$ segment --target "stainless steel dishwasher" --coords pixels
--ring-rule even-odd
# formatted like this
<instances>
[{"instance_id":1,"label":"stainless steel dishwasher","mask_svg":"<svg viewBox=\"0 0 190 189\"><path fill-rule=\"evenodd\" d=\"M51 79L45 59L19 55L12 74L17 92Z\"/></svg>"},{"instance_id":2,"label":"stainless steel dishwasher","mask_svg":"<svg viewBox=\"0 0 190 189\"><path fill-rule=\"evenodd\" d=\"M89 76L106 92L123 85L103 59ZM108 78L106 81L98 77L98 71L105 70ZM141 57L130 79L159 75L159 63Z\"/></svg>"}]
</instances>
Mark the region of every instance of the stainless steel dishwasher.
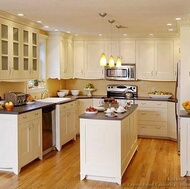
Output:
<instances>
[{"instance_id":1,"label":"stainless steel dishwasher","mask_svg":"<svg viewBox=\"0 0 190 189\"><path fill-rule=\"evenodd\" d=\"M42 108L42 137L43 155L44 155L55 149L55 126L56 128L55 121L55 104L52 104L52 105Z\"/></svg>"}]
</instances>

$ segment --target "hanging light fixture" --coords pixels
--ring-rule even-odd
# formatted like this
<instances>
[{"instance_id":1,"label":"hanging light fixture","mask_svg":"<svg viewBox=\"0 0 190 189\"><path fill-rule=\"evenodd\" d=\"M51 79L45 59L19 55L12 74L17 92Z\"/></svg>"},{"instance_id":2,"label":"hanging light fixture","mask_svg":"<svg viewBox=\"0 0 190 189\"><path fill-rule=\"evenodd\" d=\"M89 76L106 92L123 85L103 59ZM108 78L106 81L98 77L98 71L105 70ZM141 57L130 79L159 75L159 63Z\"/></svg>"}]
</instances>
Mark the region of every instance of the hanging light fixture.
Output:
<instances>
[{"instance_id":1,"label":"hanging light fixture","mask_svg":"<svg viewBox=\"0 0 190 189\"><path fill-rule=\"evenodd\" d=\"M103 52L100 57L100 66L106 66L107 63L105 53ZM103 24L104 20L104 17L108 14L106 13L99 13L99 14L102 18L102 32L104 28L103 29L104 22Z\"/></svg>"},{"instance_id":2,"label":"hanging light fixture","mask_svg":"<svg viewBox=\"0 0 190 189\"><path fill-rule=\"evenodd\" d=\"M111 25L111 55L109 59L109 67L114 67L115 66L114 63L114 59L112 55L112 24L116 21L114 20L108 20L108 21Z\"/></svg>"},{"instance_id":3,"label":"hanging light fixture","mask_svg":"<svg viewBox=\"0 0 190 189\"><path fill-rule=\"evenodd\" d=\"M121 67L121 60L120 47L119 34L119 29L123 26L119 25L116 25L116 26L118 29L118 48L119 50L118 51L119 55L118 55L116 63L116 67Z\"/></svg>"}]
</instances>

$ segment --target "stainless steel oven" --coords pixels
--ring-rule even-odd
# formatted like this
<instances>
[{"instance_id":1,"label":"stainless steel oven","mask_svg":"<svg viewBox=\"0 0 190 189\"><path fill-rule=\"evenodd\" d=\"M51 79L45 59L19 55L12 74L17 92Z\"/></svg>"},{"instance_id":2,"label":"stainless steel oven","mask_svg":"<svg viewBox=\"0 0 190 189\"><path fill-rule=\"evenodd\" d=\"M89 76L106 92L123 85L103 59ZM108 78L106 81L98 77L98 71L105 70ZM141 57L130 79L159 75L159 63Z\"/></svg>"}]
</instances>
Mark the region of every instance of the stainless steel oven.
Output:
<instances>
[{"instance_id":1,"label":"stainless steel oven","mask_svg":"<svg viewBox=\"0 0 190 189\"><path fill-rule=\"evenodd\" d=\"M110 80L136 80L136 68L135 64L124 64L120 67L112 67L106 66L105 69L105 79Z\"/></svg>"}]
</instances>

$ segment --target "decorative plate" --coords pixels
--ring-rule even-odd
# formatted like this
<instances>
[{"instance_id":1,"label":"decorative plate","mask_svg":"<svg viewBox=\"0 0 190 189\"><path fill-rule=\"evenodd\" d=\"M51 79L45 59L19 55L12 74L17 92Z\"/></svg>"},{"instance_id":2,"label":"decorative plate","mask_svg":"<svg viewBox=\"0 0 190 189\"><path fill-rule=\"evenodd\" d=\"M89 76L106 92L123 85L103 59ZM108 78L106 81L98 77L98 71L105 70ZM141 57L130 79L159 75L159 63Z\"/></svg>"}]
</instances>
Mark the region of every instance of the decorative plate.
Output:
<instances>
[{"instance_id":1,"label":"decorative plate","mask_svg":"<svg viewBox=\"0 0 190 189\"><path fill-rule=\"evenodd\" d=\"M91 111L85 111L86 114L97 114L98 111L94 111L90 112Z\"/></svg>"}]
</instances>

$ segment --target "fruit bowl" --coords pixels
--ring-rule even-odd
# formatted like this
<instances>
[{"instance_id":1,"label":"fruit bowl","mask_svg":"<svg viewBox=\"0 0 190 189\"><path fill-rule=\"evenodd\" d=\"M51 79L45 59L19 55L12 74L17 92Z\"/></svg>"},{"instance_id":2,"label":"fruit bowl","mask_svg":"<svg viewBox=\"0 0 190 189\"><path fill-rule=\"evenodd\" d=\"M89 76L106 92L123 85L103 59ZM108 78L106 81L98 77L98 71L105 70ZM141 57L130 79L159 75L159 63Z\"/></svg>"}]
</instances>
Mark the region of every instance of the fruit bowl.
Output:
<instances>
[{"instance_id":1,"label":"fruit bowl","mask_svg":"<svg viewBox=\"0 0 190 189\"><path fill-rule=\"evenodd\" d=\"M182 104L183 107L187 113L190 113L190 101L184 101Z\"/></svg>"},{"instance_id":2,"label":"fruit bowl","mask_svg":"<svg viewBox=\"0 0 190 189\"><path fill-rule=\"evenodd\" d=\"M13 109L14 105L14 104L5 103L5 105L4 105L7 111L8 110L9 111Z\"/></svg>"}]
</instances>

